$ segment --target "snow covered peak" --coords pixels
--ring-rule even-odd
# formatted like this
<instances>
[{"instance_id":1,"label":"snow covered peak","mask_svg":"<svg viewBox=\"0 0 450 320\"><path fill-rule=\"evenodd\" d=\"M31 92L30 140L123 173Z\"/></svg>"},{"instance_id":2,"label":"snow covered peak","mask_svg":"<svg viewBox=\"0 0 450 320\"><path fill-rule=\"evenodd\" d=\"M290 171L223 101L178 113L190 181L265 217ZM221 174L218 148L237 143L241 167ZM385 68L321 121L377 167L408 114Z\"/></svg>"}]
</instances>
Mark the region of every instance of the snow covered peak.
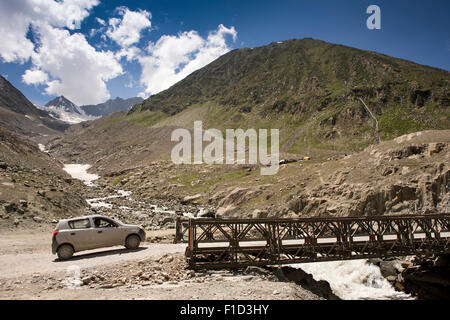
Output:
<instances>
[{"instance_id":1,"label":"snow covered peak","mask_svg":"<svg viewBox=\"0 0 450 320\"><path fill-rule=\"evenodd\" d=\"M50 116L56 119L72 124L90 120L95 120L97 117L90 116L85 113L83 109L78 106L63 96L59 96L46 104L45 107L37 107L40 109L47 112Z\"/></svg>"},{"instance_id":2,"label":"snow covered peak","mask_svg":"<svg viewBox=\"0 0 450 320\"><path fill-rule=\"evenodd\" d=\"M45 105L47 107L54 107L70 113L76 113L80 115L84 114L83 110L80 108L75 104L63 96L61 96L52 100Z\"/></svg>"}]
</instances>

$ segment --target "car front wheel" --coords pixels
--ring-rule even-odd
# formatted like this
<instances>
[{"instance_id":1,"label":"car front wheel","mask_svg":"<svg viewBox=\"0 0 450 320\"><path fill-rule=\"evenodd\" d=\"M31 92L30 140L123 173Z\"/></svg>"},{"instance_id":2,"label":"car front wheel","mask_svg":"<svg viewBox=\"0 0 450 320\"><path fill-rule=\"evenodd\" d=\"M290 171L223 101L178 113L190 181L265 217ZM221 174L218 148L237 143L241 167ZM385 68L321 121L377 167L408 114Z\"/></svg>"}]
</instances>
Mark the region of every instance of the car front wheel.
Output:
<instances>
[{"instance_id":1,"label":"car front wheel","mask_svg":"<svg viewBox=\"0 0 450 320\"><path fill-rule=\"evenodd\" d=\"M128 249L135 249L139 247L140 243L140 238L136 235L129 235L126 240L125 247Z\"/></svg>"},{"instance_id":2,"label":"car front wheel","mask_svg":"<svg viewBox=\"0 0 450 320\"><path fill-rule=\"evenodd\" d=\"M67 245L61 245L57 250L57 254L59 259L64 260L70 259L73 255L74 251L73 246L65 244Z\"/></svg>"}]
</instances>

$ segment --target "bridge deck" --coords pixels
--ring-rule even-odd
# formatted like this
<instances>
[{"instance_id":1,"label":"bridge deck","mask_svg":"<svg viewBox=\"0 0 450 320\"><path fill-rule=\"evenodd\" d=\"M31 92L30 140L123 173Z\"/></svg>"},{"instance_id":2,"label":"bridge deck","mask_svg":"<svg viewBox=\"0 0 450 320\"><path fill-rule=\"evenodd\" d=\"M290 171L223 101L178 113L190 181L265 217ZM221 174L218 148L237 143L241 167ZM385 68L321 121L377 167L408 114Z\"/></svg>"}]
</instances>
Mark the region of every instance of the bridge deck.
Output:
<instances>
[{"instance_id":1,"label":"bridge deck","mask_svg":"<svg viewBox=\"0 0 450 320\"><path fill-rule=\"evenodd\" d=\"M438 214L434 215L418 215L396 216L321 218L275 219L191 219L183 225L181 220L177 221L177 239L182 240L185 236L188 243L186 255L191 267L195 269L269 265L368 258L413 255L430 255L450 252L450 214Z\"/></svg>"}]
</instances>

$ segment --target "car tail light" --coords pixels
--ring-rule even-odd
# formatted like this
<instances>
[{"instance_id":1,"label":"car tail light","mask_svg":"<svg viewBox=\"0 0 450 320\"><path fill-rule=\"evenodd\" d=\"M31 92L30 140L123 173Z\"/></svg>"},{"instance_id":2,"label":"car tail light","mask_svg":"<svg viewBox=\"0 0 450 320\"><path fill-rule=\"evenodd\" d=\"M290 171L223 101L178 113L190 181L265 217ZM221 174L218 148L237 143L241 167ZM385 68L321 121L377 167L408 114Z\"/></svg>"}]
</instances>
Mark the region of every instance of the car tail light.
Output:
<instances>
[{"instance_id":1,"label":"car tail light","mask_svg":"<svg viewBox=\"0 0 450 320\"><path fill-rule=\"evenodd\" d=\"M58 229L55 229L52 234L52 240L55 239L55 238L59 231Z\"/></svg>"}]
</instances>

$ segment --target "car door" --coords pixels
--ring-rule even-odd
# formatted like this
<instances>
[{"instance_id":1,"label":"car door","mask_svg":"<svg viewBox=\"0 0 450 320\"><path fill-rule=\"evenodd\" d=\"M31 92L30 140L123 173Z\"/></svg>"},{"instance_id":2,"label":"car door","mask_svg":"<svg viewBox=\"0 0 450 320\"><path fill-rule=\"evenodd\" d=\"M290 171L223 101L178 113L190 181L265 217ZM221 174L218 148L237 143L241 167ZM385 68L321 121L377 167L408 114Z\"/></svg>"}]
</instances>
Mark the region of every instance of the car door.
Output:
<instances>
[{"instance_id":1,"label":"car door","mask_svg":"<svg viewBox=\"0 0 450 320\"><path fill-rule=\"evenodd\" d=\"M120 229L118 224L112 220L103 217L94 218L94 223L96 235L96 239L98 240L99 246L104 247L119 245L123 244L121 238L122 233Z\"/></svg>"},{"instance_id":2,"label":"car door","mask_svg":"<svg viewBox=\"0 0 450 320\"><path fill-rule=\"evenodd\" d=\"M68 222L70 229L65 231L66 235L65 235L68 240L74 247L75 251L78 251L92 249L95 242L93 238L94 238L94 229L92 228L92 224L89 218L83 218L81 219L73 220Z\"/></svg>"}]
</instances>

